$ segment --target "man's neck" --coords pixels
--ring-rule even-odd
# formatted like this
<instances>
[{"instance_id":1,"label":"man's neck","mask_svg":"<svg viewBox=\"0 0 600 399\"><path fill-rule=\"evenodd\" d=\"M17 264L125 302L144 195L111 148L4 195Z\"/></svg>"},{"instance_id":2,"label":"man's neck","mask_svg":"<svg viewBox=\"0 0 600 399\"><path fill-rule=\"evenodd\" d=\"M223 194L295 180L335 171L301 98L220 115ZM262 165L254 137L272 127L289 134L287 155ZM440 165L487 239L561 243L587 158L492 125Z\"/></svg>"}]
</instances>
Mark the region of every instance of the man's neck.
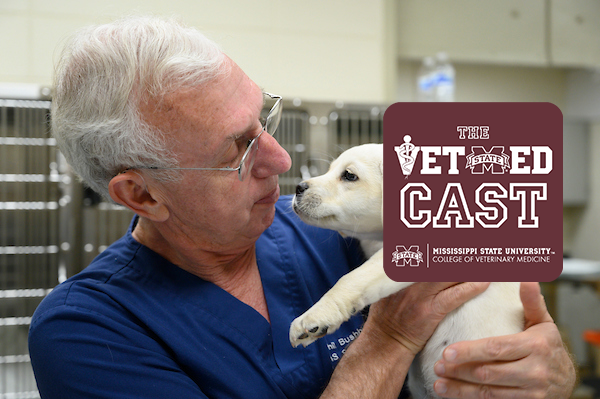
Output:
<instances>
[{"instance_id":1,"label":"man's neck","mask_svg":"<svg viewBox=\"0 0 600 399\"><path fill-rule=\"evenodd\" d=\"M269 316L260 276L257 264L254 244L235 253L221 253L203 250L200 246L190 249L178 244L178 237L171 237L167 239L153 223L141 217L132 234L134 239L184 270L218 286L241 301L252 307L269 322Z\"/></svg>"}]
</instances>

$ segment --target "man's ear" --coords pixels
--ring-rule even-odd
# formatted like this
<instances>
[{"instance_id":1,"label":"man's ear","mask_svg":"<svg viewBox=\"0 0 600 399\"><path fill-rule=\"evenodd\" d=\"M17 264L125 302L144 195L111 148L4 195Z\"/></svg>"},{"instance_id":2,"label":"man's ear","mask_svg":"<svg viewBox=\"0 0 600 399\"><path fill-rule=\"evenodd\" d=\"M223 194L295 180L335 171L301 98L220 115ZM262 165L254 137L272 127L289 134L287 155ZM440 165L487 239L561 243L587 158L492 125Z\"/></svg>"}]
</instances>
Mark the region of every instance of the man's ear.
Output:
<instances>
[{"instance_id":1,"label":"man's ear","mask_svg":"<svg viewBox=\"0 0 600 399\"><path fill-rule=\"evenodd\" d=\"M163 222L167 220L169 216L169 211L164 202L158 196L158 199L150 193L143 177L137 171L129 170L114 176L109 183L109 194L114 201L130 209L140 216L155 222Z\"/></svg>"}]
</instances>

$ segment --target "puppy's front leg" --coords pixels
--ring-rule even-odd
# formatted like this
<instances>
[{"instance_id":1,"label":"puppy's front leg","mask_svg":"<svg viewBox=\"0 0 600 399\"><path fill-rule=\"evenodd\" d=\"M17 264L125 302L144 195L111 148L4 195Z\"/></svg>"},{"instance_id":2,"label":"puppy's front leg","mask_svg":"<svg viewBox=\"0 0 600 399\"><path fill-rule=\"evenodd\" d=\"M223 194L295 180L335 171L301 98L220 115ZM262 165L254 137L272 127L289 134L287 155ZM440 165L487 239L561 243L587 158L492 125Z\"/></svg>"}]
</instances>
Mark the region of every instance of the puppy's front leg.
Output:
<instances>
[{"instance_id":1,"label":"puppy's front leg","mask_svg":"<svg viewBox=\"0 0 600 399\"><path fill-rule=\"evenodd\" d=\"M363 308L412 284L405 282L395 282L386 275L383 266L383 249L381 249L362 265L353 271L344 276L314 305L302 315L295 319L291 324L289 337L291 344L295 347L301 344L306 346L323 336L338 329L341 324Z\"/></svg>"}]
</instances>

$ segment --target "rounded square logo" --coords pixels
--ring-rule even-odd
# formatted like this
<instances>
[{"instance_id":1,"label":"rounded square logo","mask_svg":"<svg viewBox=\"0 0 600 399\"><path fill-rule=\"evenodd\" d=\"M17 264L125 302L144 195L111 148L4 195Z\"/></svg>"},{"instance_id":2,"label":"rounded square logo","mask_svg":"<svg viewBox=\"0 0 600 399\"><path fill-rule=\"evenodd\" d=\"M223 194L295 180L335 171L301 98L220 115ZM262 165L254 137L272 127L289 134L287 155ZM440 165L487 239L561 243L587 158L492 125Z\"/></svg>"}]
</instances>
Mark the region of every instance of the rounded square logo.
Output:
<instances>
[{"instance_id":1,"label":"rounded square logo","mask_svg":"<svg viewBox=\"0 0 600 399\"><path fill-rule=\"evenodd\" d=\"M397 281L549 281L556 279L562 271L562 114L552 103L396 103L387 109L384 118L384 268L389 277Z\"/></svg>"}]
</instances>

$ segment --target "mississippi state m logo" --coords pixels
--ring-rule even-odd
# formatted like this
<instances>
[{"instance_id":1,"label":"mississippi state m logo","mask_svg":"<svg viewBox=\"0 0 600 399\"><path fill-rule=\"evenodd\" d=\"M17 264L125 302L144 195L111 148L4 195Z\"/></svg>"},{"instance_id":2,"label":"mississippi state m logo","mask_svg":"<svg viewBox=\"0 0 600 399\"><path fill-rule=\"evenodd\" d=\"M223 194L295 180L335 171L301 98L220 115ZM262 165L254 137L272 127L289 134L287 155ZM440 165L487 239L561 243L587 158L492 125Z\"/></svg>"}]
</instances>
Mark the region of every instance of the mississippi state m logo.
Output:
<instances>
[{"instance_id":1,"label":"mississippi state m logo","mask_svg":"<svg viewBox=\"0 0 600 399\"><path fill-rule=\"evenodd\" d=\"M423 262L423 254L419 250L419 246L413 245L408 248L408 249L404 246L396 246L396 251L392 253L392 262L395 262L397 267L403 267L407 265L411 267L418 267L420 262Z\"/></svg>"},{"instance_id":2,"label":"mississippi state m logo","mask_svg":"<svg viewBox=\"0 0 600 399\"><path fill-rule=\"evenodd\" d=\"M486 151L484 147L480 146L472 146L472 154L467 155L467 161L466 168L471 168L472 174L483 174L485 170L490 171L494 174L503 174L510 169L509 156L504 153L504 146L493 146L490 151Z\"/></svg>"}]
</instances>

